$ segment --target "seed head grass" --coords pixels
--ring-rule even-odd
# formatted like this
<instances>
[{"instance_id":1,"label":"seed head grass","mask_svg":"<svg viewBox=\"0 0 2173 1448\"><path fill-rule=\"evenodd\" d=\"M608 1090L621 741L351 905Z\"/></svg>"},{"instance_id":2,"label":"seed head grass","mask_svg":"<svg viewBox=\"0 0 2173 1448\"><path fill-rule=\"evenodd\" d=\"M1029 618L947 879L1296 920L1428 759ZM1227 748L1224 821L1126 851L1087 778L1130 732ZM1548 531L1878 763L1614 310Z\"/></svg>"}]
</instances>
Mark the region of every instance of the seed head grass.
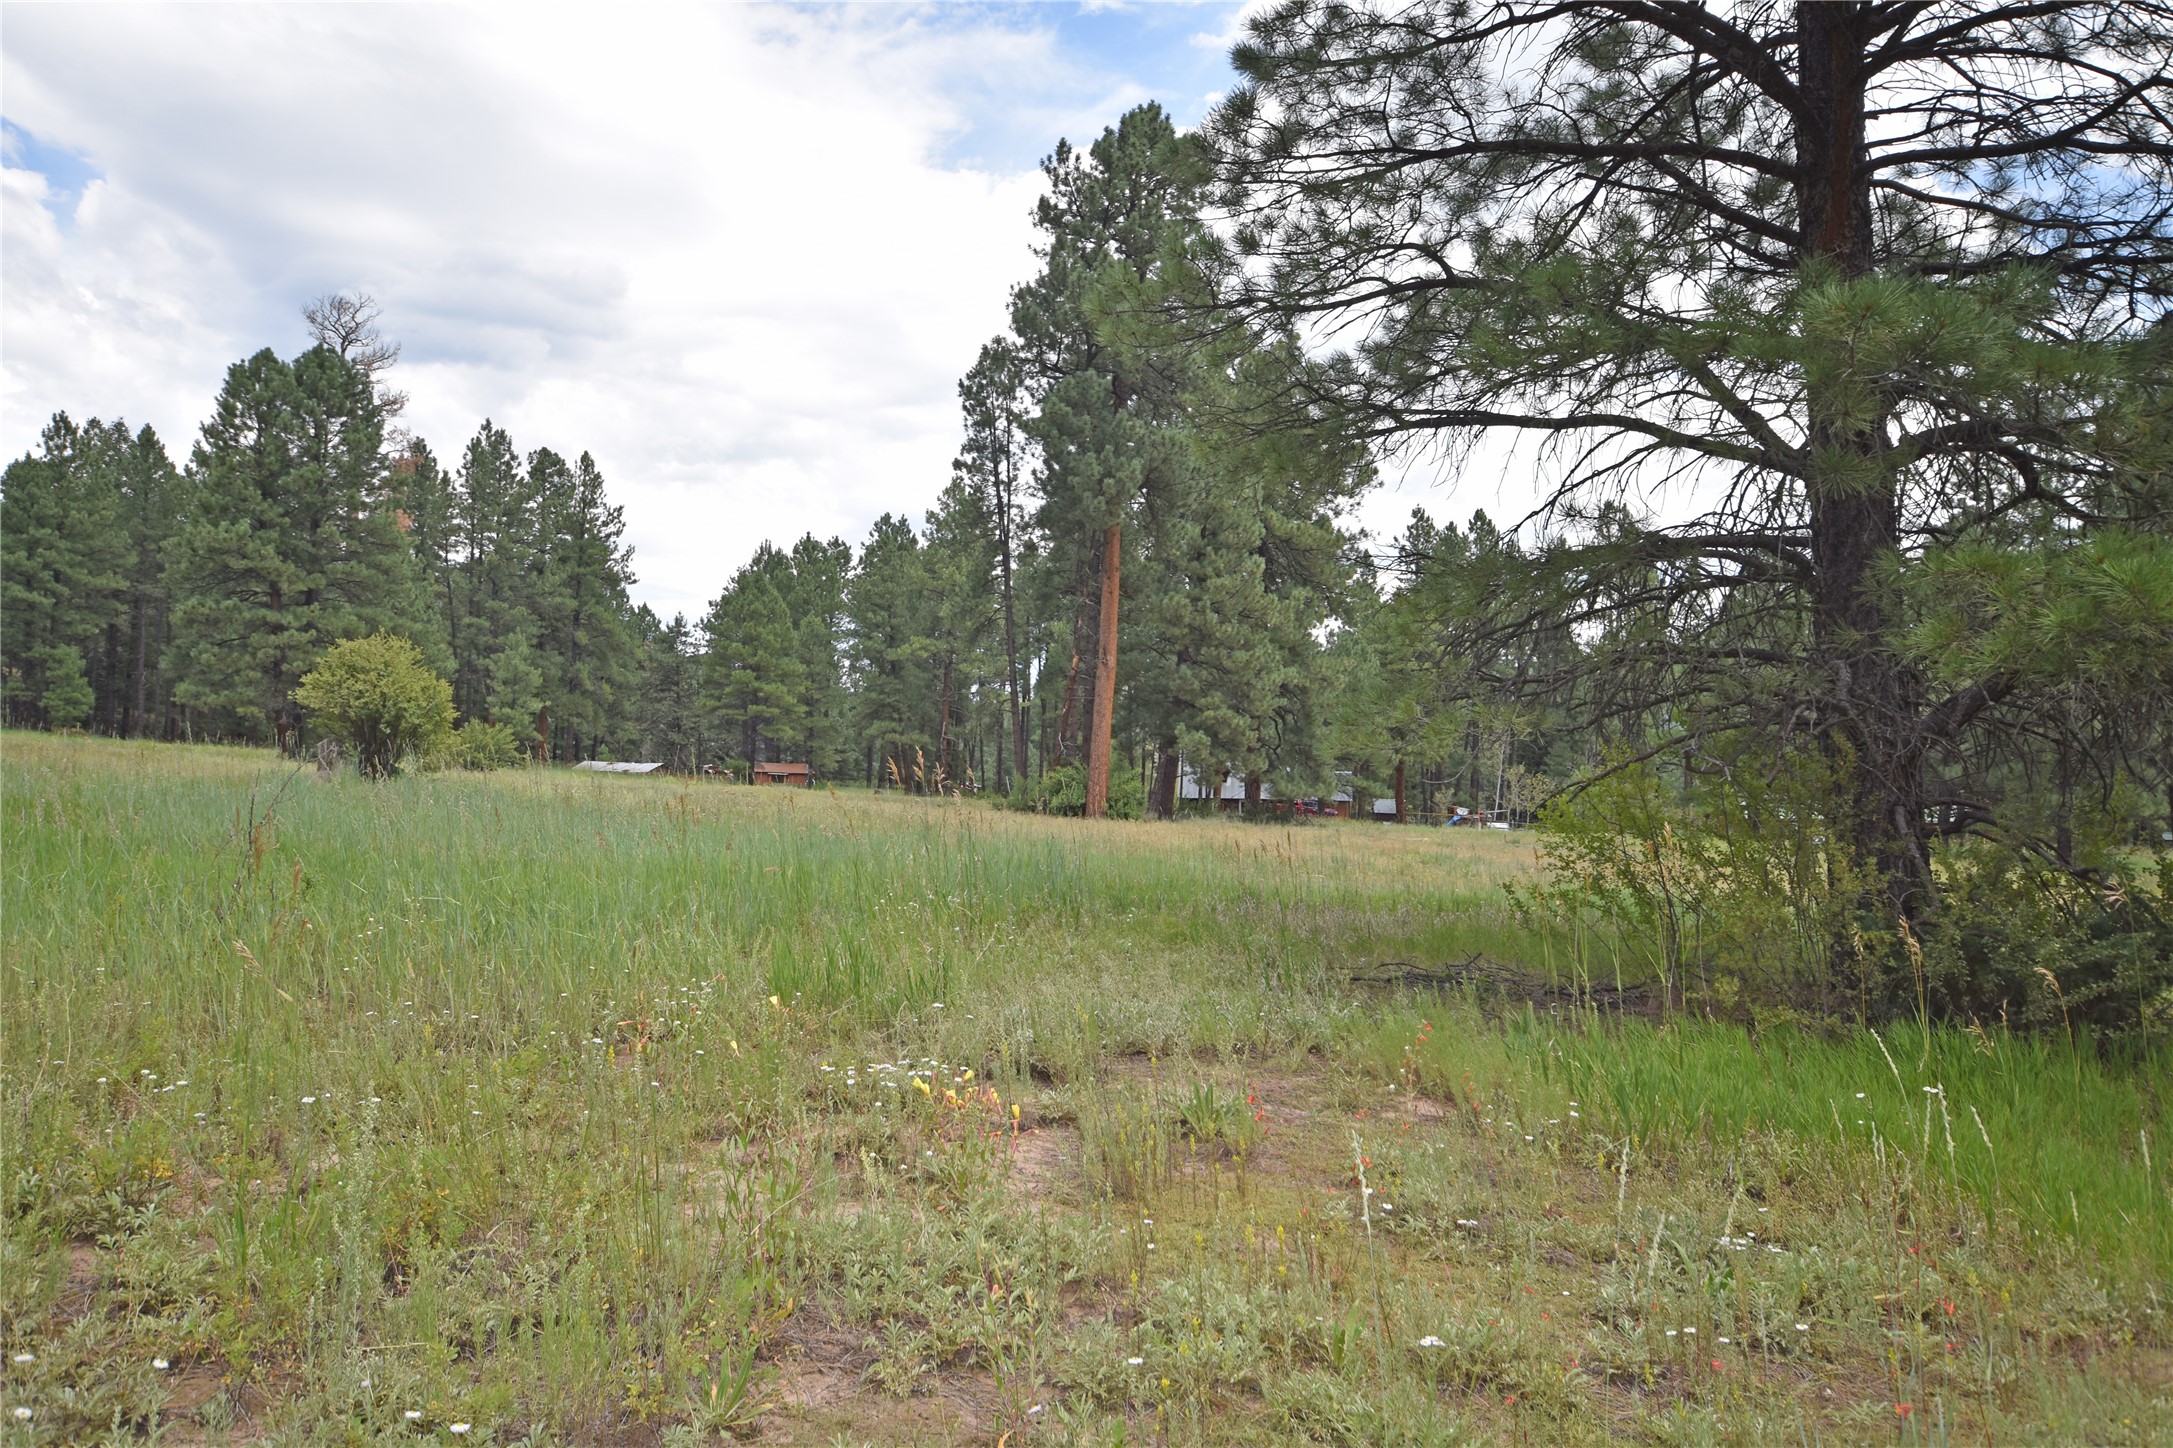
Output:
<instances>
[{"instance_id":1,"label":"seed head grass","mask_svg":"<svg viewBox=\"0 0 2173 1448\"><path fill-rule=\"evenodd\" d=\"M23 1443L120 1438L693 1442L732 1432L783 1441L1596 1442L1612 1440L2155 1442L2173 1437L2164 1295L2173 1245L2163 1148L2169 1061L1987 1031L1865 1034L1612 1019L1379 981L1381 964L1499 960L1533 975L1572 952L1520 925L1503 887L1536 869L1526 837L1343 824L1081 824L944 800L541 772L318 781L260 752L1 735L0 1433Z\"/></svg>"}]
</instances>

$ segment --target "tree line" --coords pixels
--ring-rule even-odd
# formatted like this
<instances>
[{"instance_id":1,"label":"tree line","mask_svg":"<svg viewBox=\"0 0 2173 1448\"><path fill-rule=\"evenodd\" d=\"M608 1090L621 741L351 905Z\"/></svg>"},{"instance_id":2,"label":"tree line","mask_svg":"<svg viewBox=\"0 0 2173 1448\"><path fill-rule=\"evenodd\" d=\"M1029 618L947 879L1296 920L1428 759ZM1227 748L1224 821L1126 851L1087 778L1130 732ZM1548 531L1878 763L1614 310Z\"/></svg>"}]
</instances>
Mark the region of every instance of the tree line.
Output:
<instances>
[{"instance_id":1,"label":"tree line","mask_svg":"<svg viewBox=\"0 0 2173 1448\"><path fill-rule=\"evenodd\" d=\"M458 717L510 730L538 758L648 757L685 771L774 759L807 760L818 777L921 791L1002 791L1052 807L1103 812L1116 775L1119 812L1173 811L1180 752L1211 774L1318 790L1330 776L1326 633L1362 585L1364 559L1343 515L1371 476L1365 448L1319 415L1257 420L1286 400L1302 362L1287 338L1217 348L1122 322L1145 299L1199 286L1204 154L1150 103L1081 151L1061 143L1045 165L1040 274L1014 292L1009 330L989 342L959 386L964 441L941 498L922 520L885 514L856 547L838 538L762 545L698 620L664 619L630 601L633 555L595 459L522 446L487 420L454 459L396 428L403 399L386 384L399 350L380 336L368 298L325 297L308 310L315 346L290 362L266 351L233 366L184 467L150 430L60 416L5 476L5 706L9 723L148 737L250 738L298 749L309 726L293 694L331 642L385 631L410 639L451 683Z\"/></svg>"}]
</instances>

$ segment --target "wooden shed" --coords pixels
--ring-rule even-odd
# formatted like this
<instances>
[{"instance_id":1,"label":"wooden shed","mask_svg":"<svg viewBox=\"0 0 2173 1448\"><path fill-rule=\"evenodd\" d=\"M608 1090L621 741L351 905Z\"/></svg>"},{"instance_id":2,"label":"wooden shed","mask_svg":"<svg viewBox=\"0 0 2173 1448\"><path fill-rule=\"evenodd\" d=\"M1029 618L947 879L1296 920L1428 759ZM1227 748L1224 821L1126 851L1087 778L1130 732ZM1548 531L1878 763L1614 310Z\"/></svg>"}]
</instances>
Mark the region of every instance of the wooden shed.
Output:
<instances>
[{"instance_id":1,"label":"wooden shed","mask_svg":"<svg viewBox=\"0 0 2173 1448\"><path fill-rule=\"evenodd\" d=\"M778 784L802 787L811 787L812 781L810 764L803 762L786 762L764 761L751 764L749 774L750 782L757 785Z\"/></svg>"}]
</instances>

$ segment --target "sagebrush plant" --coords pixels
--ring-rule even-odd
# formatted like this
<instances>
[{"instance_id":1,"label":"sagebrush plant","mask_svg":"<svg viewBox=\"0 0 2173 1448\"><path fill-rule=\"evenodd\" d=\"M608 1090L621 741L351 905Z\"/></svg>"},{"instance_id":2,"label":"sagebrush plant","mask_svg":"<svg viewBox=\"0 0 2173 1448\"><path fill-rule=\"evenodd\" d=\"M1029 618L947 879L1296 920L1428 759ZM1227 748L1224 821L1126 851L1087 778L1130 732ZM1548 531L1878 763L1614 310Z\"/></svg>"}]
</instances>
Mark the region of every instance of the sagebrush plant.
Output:
<instances>
[{"instance_id":1,"label":"sagebrush plant","mask_svg":"<svg viewBox=\"0 0 2173 1448\"><path fill-rule=\"evenodd\" d=\"M697 1441L722 1429L797 1441L1408 1442L1772 1438L1782 1425L1831 1442L1934 1425L1963 1441L2151 1443L2173 1434L2173 1414L2146 1371L2168 1342L2164 1056L2000 1029L1857 1032L1627 1022L1555 1005L1505 1016L1488 997L1345 983L1353 963L1562 959L1565 941L1515 929L1500 887L1536 871L1528 838L1332 824L1282 832L1224 822L1089 825L954 802L531 770L406 776L366 789L313 780L263 753L0 735L0 1027L0 1434L32 1444L126 1435L315 1441ZM1186 1118L1256 1131L1242 1154L1201 1143Z\"/></svg>"}]
</instances>

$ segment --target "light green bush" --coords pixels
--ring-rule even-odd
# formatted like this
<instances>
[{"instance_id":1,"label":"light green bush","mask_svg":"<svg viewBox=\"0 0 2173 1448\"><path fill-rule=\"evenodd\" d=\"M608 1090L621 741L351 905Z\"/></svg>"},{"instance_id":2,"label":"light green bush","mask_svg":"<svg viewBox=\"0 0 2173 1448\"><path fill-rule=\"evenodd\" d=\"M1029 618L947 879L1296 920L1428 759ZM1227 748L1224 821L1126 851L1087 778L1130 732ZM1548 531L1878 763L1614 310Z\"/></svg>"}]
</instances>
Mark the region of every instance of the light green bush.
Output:
<instances>
[{"instance_id":1,"label":"light green bush","mask_svg":"<svg viewBox=\"0 0 2173 1448\"><path fill-rule=\"evenodd\" d=\"M514 767L523 762L524 752L521 740L511 727L472 718L464 722L454 733L454 757L459 766L467 769L483 771Z\"/></svg>"},{"instance_id":2,"label":"light green bush","mask_svg":"<svg viewBox=\"0 0 2173 1448\"><path fill-rule=\"evenodd\" d=\"M450 730L454 711L450 684L428 668L419 649L406 639L381 632L373 636L336 643L302 681L292 696L324 731L348 745L365 777L382 780L395 772L404 756L426 750Z\"/></svg>"}]
</instances>

